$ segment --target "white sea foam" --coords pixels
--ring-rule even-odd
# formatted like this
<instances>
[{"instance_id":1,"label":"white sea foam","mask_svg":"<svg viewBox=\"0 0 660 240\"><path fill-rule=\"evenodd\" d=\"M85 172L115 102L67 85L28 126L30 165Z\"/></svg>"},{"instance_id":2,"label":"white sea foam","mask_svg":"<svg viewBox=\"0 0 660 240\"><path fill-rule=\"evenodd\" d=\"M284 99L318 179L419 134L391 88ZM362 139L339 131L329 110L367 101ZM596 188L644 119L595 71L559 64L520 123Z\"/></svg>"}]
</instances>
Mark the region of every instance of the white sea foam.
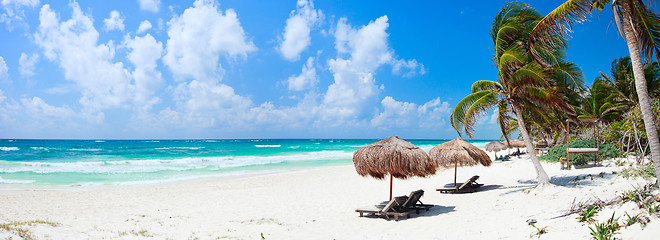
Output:
<instances>
[{"instance_id":1,"label":"white sea foam","mask_svg":"<svg viewBox=\"0 0 660 240\"><path fill-rule=\"evenodd\" d=\"M35 180L19 180L7 179L3 179L1 176L0 178L0 183L9 184L29 184L35 182Z\"/></svg>"},{"instance_id":2,"label":"white sea foam","mask_svg":"<svg viewBox=\"0 0 660 240\"><path fill-rule=\"evenodd\" d=\"M143 141L141 142L152 143L159 143L160 141L155 140L151 140L149 141Z\"/></svg>"},{"instance_id":3,"label":"white sea foam","mask_svg":"<svg viewBox=\"0 0 660 240\"><path fill-rule=\"evenodd\" d=\"M171 159L124 160L104 161L51 162L42 162L38 161L28 162L14 162L10 165L6 165L0 168L0 173L30 172L43 174L52 173L96 173L119 174L142 173L150 173L164 171L188 171L198 169L216 170L227 169L250 166L255 166L281 163L287 161L291 162L300 161L316 161L348 159L352 158L352 152L338 151L320 151L316 152L286 155L262 156L237 156L215 157L194 157Z\"/></svg>"},{"instance_id":4,"label":"white sea foam","mask_svg":"<svg viewBox=\"0 0 660 240\"><path fill-rule=\"evenodd\" d=\"M102 151L102 149L78 149L75 148L71 149L71 151Z\"/></svg>"},{"instance_id":5,"label":"white sea foam","mask_svg":"<svg viewBox=\"0 0 660 240\"><path fill-rule=\"evenodd\" d=\"M48 151L49 149L45 147L30 147L31 149L36 150L44 150Z\"/></svg>"},{"instance_id":6,"label":"white sea foam","mask_svg":"<svg viewBox=\"0 0 660 240\"><path fill-rule=\"evenodd\" d=\"M98 143L103 143L106 141L98 140L94 142Z\"/></svg>"},{"instance_id":7,"label":"white sea foam","mask_svg":"<svg viewBox=\"0 0 660 240\"><path fill-rule=\"evenodd\" d=\"M262 148L272 148L281 147L281 145L254 145L255 147Z\"/></svg>"},{"instance_id":8,"label":"white sea foam","mask_svg":"<svg viewBox=\"0 0 660 240\"><path fill-rule=\"evenodd\" d=\"M17 147L0 147L0 150L5 151L16 151L20 149Z\"/></svg>"},{"instance_id":9,"label":"white sea foam","mask_svg":"<svg viewBox=\"0 0 660 240\"><path fill-rule=\"evenodd\" d=\"M196 150L203 149L206 147L163 147L159 148L155 148L158 150Z\"/></svg>"}]
</instances>

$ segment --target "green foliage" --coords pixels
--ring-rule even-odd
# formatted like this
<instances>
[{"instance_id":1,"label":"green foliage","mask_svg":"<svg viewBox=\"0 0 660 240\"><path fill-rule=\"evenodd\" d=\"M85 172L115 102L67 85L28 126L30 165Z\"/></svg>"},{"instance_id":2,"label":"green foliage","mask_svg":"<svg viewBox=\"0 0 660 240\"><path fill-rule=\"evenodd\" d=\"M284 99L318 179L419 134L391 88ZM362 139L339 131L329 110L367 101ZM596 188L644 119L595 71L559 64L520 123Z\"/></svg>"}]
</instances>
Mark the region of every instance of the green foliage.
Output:
<instances>
[{"instance_id":1,"label":"green foliage","mask_svg":"<svg viewBox=\"0 0 660 240\"><path fill-rule=\"evenodd\" d=\"M618 223L618 218L614 220L614 214L616 213L613 213L611 218L606 222L604 223L594 223L594 228L590 227L588 228L591 230L591 234L593 238L593 239L600 240L609 240L613 239L613 234L614 236L615 232L619 230L621 226Z\"/></svg>"},{"instance_id":2,"label":"green foliage","mask_svg":"<svg viewBox=\"0 0 660 240\"><path fill-rule=\"evenodd\" d=\"M634 178L641 177L645 179L649 180L656 177L656 173L653 164L647 164L645 165L639 165L632 167L626 168L622 170L620 175L626 179L630 178Z\"/></svg>"},{"instance_id":3,"label":"green foliage","mask_svg":"<svg viewBox=\"0 0 660 240\"><path fill-rule=\"evenodd\" d=\"M540 227L542 228L536 227L534 223L532 223L528 224L535 228L536 232L533 232L532 235L535 235L541 237L539 236L545 233L547 233L547 232L546 228L549 226Z\"/></svg>"},{"instance_id":4,"label":"green foliage","mask_svg":"<svg viewBox=\"0 0 660 240\"><path fill-rule=\"evenodd\" d=\"M629 215L627 212L625 213L627 218L626 221L626 226L630 226L638 222L639 220L639 215L640 217L641 213L639 213L633 216Z\"/></svg>"},{"instance_id":5,"label":"green foliage","mask_svg":"<svg viewBox=\"0 0 660 240\"><path fill-rule=\"evenodd\" d=\"M652 204L654 203L650 204L649 204L645 206L649 212L650 214L654 214L660 210L660 205L656 204Z\"/></svg>"},{"instance_id":6,"label":"green foliage","mask_svg":"<svg viewBox=\"0 0 660 240\"><path fill-rule=\"evenodd\" d=\"M547 154L540 157L540 161L541 160L552 162L558 162L560 157L566 158L566 146L563 144L552 147ZM599 144L599 156L600 160L613 158L621 156L620 150L612 145L608 144ZM578 154L571 154L570 158L571 164L576 165L584 165L593 160L594 158L592 153L580 153ZM594 140L577 140L569 144L569 148L595 148Z\"/></svg>"},{"instance_id":7,"label":"green foliage","mask_svg":"<svg viewBox=\"0 0 660 240\"><path fill-rule=\"evenodd\" d=\"M593 216L598 212L599 208L598 206L592 205L583 210L583 211L579 216L578 218L579 222L592 222L593 220Z\"/></svg>"}]
</instances>

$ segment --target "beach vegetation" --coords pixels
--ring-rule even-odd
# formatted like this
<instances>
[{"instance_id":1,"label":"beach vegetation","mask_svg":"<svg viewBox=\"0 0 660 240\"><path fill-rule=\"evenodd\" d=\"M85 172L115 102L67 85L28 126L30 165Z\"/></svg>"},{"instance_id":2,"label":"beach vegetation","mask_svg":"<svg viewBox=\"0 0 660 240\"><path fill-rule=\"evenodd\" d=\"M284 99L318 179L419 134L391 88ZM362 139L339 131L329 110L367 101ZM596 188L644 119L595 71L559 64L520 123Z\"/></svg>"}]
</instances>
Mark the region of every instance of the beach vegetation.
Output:
<instances>
[{"instance_id":1,"label":"beach vegetation","mask_svg":"<svg viewBox=\"0 0 660 240\"><path fill-rule=\"evenodd\" d=\"M652 159L657 175L660 168L660 141L657 122L651 105L652 97L649 92L648 83L644 70L644 62L651 62L660 59L660 15L653 12L653 8L647 7L643 0L624 0L620 1L602 0L568 0L549 13L532 29L527 45L531 46L531 55L538 64L544 67L550 65L542 53L544 49L552 49L559 45L565 45L563 41L551 41L559 36L568 36L573 24L582 23L595 9L603 10L607 4L611 4L612 15L620 33L628 47L634 82L634 87L637 98L637 102L642 116ZM660 183L656 179L656 186Z\"/></svg>"},{"instance_id":2,"label":"beach vegetation","mask_svg":"<svg viewBox=\"0 0 660 240\"><path fill-rule=\"evenodd\" d=\"M647 180L650 180L656 177L656 172L653 165L651 164L645 164L643 165L632 166L622 169L620 175L620 176L626 178L626 179L639 177L643 178Z\"/></svg>"},{"instance_id":3,"label":"beach vegetation","mask_svg":"<svg viewBox=\"0 0 660 240\"><path fill-rule=\"evenodd\" d=\"M530 235L539 237L543 234L548 232L547 231L548 226L540 227L535 226L535 223L530 223L528 224L535 228L535 231Z\"/></svg>"},{"instance_id":4,"label":"beach vegetation","mask_svg":"<svg viewBox=\"0 0 660 240\"><path fill-rule=\"evenodd\" d=\"M579 222L593 222L593 216L598 212L599 208L599 207L595 205L591 205L582 211L578 217Z\"/></svg>"},{"instance_id":5,"label":"beach vegetation","mask_svg":"<svg viewBox=\"0 0 660 240\"><path fill-rule=\"evenodd\" d=\"M631 216L626 211L625 216L628 218L625 220L626 226L630 226L638 222L639 220L639 216L643 213L639 213Z\"/></svg>"},{"instance_id":6,"label":"beach vegetation","mask_svg":"<svg viewBox=\"0 0 660 240\"><path fill-rule=\"evenodd\" d=\"M533 142L529 131L531 126L528 122L535 116L545 113L575 113L564 94L566 85L581 86L584 80L581 70L576 64L564 61L566 41L565 37L557 36L542 41L550 41L557 43L551 48L546 48L538 54L551 64L547 66L541 66L530 57L531 48L526 43L529 37L529 29L533 28L542 18L538 12L527 4L517 3L506 3L494 18L490 34L494 45L495 53L493 59L494 65L498 70L497 81L481 80L472 83L472 93L464 98L455 106L450 119L452 127L462 136L462 132L472 139L476 120L493 108L497 108L497 121L504 136L508 141L512 123L515 121L517 128L525 143L528 152L534 152ZM535 168L539 187L550 184L550 179L535 155L531 153L530 158Z\"/></svg>"},{"instance_id":7,"label":"beach vegetation","mask_svg":"<svg viewBox=\"0 0 660 240\"><path fill-rule=\"evenodd\" d=\"M41 220L34 220L32 221L17 221L6 223L0 224L0 229L6 231L12 232L14 233L23 239L27 240L30 239L35 239L31 232L29 228L25 228L25 226L35 226L41 224L48 225L52 227L56 227L60 225L59 223L52 222Z\"/></svg>"},{"instance_id":8,"label":"beach vegetation","mask_svg":"<svg viewBox=\"0 0 660 240\"><path fill-rule=\"evenodd\" d=\"M605 222L603 223L597 223L599 222L594 223L594 227L587 227L591 230L591 234L593 238L593 239L600 240L609 240L614 239L613 236L621 227L618 222L618 218L614 219L615 212L613 212L612 217Z\"/></svg>"},{"instance_id":9,"label":"beach vegetation","mask_svg":"<svg viewBox=\"0 0 660 240\"><path fill-rule=\"evenodd\" d=\"M541 160L551 162L559 162L560 158L566 158L566 144L559 144L551 148L546 155L540 157ZM610 144L600 144L598 152L599 158L604 159L619 157L621 154L620 150L616 147ZM589 161L593 161L594 157L594 153L579 153L575 154L571 154L571 164L576 165L586 165ZM570 143L569 146L571 148L590 148L595 146L595 142L592 140L577 140Z\"/></svg>"}]
</instances>

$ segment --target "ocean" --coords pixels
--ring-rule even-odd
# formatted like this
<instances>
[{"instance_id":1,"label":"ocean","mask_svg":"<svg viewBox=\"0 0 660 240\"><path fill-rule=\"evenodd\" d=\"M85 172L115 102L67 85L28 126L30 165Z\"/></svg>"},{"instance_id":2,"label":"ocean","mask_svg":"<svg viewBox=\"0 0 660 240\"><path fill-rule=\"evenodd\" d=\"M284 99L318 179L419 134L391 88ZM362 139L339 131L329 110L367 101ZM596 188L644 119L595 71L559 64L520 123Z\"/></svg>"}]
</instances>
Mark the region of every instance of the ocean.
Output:
<instances>
[{"instance_id":1,"label":"ocean","mask_svg":"<svg viewBox=\"0 0 660 240\"><path fill-rule=\"evenodd\" d=\"M198 140L39 140L0 140L0 186L84 186L107 185L131 185L170 182L209 177L269 173L287 171L337 164L352 164L352 155L355 150L374 142L379 139L282 139ZM427 152L434 146L448 140L408 140ZM470 143L482 149L491 140L471 140Z\"/></svg>"}]
</instances>

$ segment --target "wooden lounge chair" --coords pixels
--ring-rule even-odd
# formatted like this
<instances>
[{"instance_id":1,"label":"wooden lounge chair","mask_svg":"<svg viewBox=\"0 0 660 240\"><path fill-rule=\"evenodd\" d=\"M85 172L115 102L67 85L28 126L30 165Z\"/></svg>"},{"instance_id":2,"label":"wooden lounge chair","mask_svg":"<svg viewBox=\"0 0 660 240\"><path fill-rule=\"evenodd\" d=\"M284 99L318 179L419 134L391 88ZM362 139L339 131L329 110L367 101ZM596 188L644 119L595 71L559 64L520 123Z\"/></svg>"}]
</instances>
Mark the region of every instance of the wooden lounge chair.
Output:
<instances>
[{"instance_id":1,"label":"wooden lounge chair","mask_svg":"<svg viewBox=\"0 0 660 240\"><path fill-rule=\"evenodd\" d=\"M385 217L386 219L390 219L390 217L394 217L395 221L399 221L399 217L404 217L408 218L410 210L402 207L404 203L408 200L408 196L399 196L395 197L385 205L380 204L378 205L371 206L359 208L354 211L360 213L360 217L363 217L365 213L371 215L375 215Z\"/></svg>"},{"instance_id":2,"label":"wooden lounge chair","mask_svg":"<svg viewBox=\"0 0 660 240\"><path fill-rule=\"evenodd\" d=\"M476 181L479 177L480 176L476 175L472 177L467 181L461 185L457 187L446 188L436 189L438 191L442 193L470 193L475 192L477 188L478 188L484 185L476 183Z\"/></svg>"},{"instance_id":3,"label":"wooden lounge chair","mask_svg":"<svg viewBox=\"0 0 660 240\"><path fill-rule=\"evenodd\" d=\"M424 210L429 211L429 209L433 207L435 205L423 204L420 199L424 193L424 191L420 189L421 190L414 191L412 192L406 201L402 206L403 208L411 210L415 210L416 214L420 214L420 210Z\"/></svg>"}]
</instances>

